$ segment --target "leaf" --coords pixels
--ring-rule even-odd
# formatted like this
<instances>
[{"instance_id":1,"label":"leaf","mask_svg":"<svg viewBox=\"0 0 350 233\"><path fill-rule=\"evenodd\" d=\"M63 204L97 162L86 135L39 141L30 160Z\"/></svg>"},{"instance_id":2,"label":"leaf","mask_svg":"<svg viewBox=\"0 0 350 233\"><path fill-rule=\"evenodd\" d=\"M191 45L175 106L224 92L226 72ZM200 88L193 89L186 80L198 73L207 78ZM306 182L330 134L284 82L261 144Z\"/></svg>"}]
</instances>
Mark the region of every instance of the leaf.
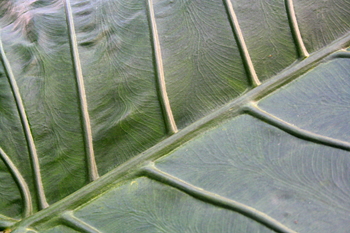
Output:
<instances>
[{"instance_id":1,"label":"leaf","mask_svg":"<svg viewBox=\"0 0 350 233\"><path fill-rule=\"evenodd\" d=\"M38 1L7 1L0 2L1 49L0 86L0 229L11 228L12 232L207 232L346 232L349 227L349 169L348 152L350 148L347 122L350 69L349 52L343 49L350 45L348 1L344 0L332 2L277 1L183 0L112 1L106 0L90 1L66 0Z\"/></svg>"}]
</instances>

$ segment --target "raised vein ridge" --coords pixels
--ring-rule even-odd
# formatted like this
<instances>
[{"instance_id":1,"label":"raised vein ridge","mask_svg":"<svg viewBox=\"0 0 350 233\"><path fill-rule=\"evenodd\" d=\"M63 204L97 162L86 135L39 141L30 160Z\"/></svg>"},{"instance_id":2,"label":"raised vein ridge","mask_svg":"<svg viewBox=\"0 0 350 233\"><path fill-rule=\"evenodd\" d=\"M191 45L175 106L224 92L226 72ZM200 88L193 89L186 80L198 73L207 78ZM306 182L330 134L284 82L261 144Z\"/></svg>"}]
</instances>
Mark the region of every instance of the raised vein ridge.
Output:
<instances>
[{"instance_id":1,"label":"raised vein ridge","mask_svg":"<svg viewBox=\"0 0 350 233\"><path fill-rule=\"evenodd\" d=\"M92 226L88 224L80 219L74 216L73 211L66 211L68 212L64 212L61 217L62 221L68 226L80 232L93 233L101 233L101 232Z\"/></svg>"},{"instance_id":2,"label":"raised vein ridge","mask_svg":"<svg viewBox=\"0 0 350 233\"><path fill-rule=\"evenodd\" d=\"M63 209L71 209L78 208L82 203L87 202L101 194L102 191L106 191L110 188L112 184L116 185L123 180L130 178L130 171L139 167L142 163L159 158L163 156L190 139L194 137L211 125L219 120L230 119L241 112L241 107L251 101L256 101L264 97L283 85L295 79L307 70L319 63L326 57L338 50L342 48L350 46L350 32L336 41L332 43L327 47L316 52L306 59L300 61L268 81L264 82L258 87L239 97L213 112L183 129L177 133L163 140L153 147L134 157L124 163L106 174L100 178L99 182L94 182L87 185L78 190L66 198L55 203L47 209L36 213L13 226L16 229L25 226L33 226L38 225L60 214Z\"/></svg>"},{"instance_id":3,"label":"raised vein ridge","mask_svg":"<svg viewBox=\"0 0 350 233\"><path fill-rule=\"evenodd\" d=\"M329 56L327 60L335 59L340 58L350 58L350 52L345 50L346 51L342 50L344 51L339 51L334 53Z\"/></svg>"},{"instance_id":4,"label":"raised vein ridge","mask_svg":"<svg viewBox=\"0 0 350 233\"><path fill-rule=\"evenodd\" d=\"M22 216L23 218L27 217L31 215L33 210L32 205L31 195L28 186L26 182L15 165L13 163L6 153L5 153L1 147L0 148L0 156L3 161L9 170L17 185L19 189L22 198L23 204L23 209Z\"/></svg>"},{"instance_id":5,"label":"raised vein ridge","mask_svg":"<svg viewBox=\"0 0 350 233\"><path fill-rule=\"evenodd\" d=\"M84 139L85 151L87 159L87 165L89 177L89 181L94 181L99 177L95 159L93 147L91 127L86 97L83 77L79 55L77 42L74 24L72 12L69 0L62 0L64 1L66 16L67 25L69 33L69 39L72 62L74 67L78 96L79 96L80 112Z\"/></svg>"},{"instance_id":6,"label":"raised vein ridge","mask_svg":"<svg viewBox=\"0 0 350 233\"><path fill-rule=\"evenodd\" d=\"M41 177L40 168L38 157L34 141L29 124L23 103L21 97L20 93L9 62L4 51L1 39L0 37L0 58L4 68L5 73L8 79L15 101L24 132L30 158L32 168L34 175L34 183L37 194L38 200L39 209L43 209L49 206L46 200L46 196L45 195Z\"/></svg>"},{"instance_id":7,"label":"raised vein ridge","mask_svg":"<svg viewBox=\"0 0 350 233\"><path fill-rule=\"evenodd\" d=\"M295 232L269 216L253 208L238 202L221 196L215 193L210 192L203 189L195 186L156 168L153 162L152 162L142 168L142 173L148 177L166 184L178 189L188 194L193 197L220 207L231 210L235 211L252 219L261 223L267 227L275 231L283 233L295 233Z\"/></svg>"},{"instance_id":8,"label":"raised vein ridge","mask_svg":"<svg viewBox=\"0 0 350 233\"><path fill-rule=\"evenodd\" d=\"M300 58L305 58L309 56L309 55L302 39L298 24L295 13L293 4L293 0L285 0L286 9L288 18L294 41L296 45L297 51Z\"/></svg>"},{"instance_id":9,"label":"raised vein ridge","mask_svg":"<svg viewBox=\"0 0 350 233\"><path fill-rule=\"evenodd\" d=\"M8 228L12 226L13 225L19 221L14 219L0 214L0 228Z\"/></svg>"},{"instance_id":10,"label":"raised vein ridge","mask_svg":"<svg viewBox=\"0 0 350 233\"><path fill-rule=\"evenodd\" d=\"M348 151L350 151L350 143L320 135L297 127L287 122L282 120L271 114L259 108L255 102L251 102L244 107L243 111L251 115L252 116L257 118L282 130L294 136L304 140L310 141L328 146Z\"/></svg>"},{"instance_id":11,"label":"raised vein ridge","mask_svg":"<svg viewBox=\"0 0 350 233\"><path fill-rule=\"evenodd\" d=\"M235 12L234 12L232 4L230 0L224 0L225 5L229 16L231 26L239 48L243 61L245 68L251 83L254 87L260 85L261 83L256 73L252 62L249 54L248 49L245 43L242 32L239 25Z\"/></svg>"},{"instance_id":12,"label":"raised vein ridge","mask_svg":"<svg viewBox=\"0 0 350 233\"><path fill-rule=\"evenodd\" d=\"M166 88L163 65L159 40L155 18L152 0L146 0L147 4L148 11L149 25L150 31L151 33L152 45L154 52L154 60L157 80L157 84L158 98L161 105L164 119L165 123L168 133L173 134L178 131L173 115L168 97L167 93Z\"/></svg>"}]
</instances>

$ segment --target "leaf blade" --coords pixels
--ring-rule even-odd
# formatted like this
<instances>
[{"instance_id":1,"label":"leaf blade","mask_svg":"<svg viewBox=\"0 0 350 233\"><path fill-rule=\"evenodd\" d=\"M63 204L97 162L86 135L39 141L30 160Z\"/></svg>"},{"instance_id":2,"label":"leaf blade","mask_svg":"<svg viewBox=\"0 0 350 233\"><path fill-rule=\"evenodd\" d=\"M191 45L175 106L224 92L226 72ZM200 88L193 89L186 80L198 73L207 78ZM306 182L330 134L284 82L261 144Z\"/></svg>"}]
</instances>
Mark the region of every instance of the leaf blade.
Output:
<instances>
[{"instance_id":1,"label":"leaf blade","mask_svg":"<svg viewBox=\"0 0 350 233\"><path fill-rule=\"evenodd\" d=\"M59 19L63 19L64 5L56 1L43 3L35 1L25 4L19 8L17 3L4 2L14 11L6 11L0 22L4 28L6 54L15 66L14 72L21 91L38 150L44 173L44 185L59 183L60 187L49 191L48 198L52 203L86 184L85 172L73 173L81 168L85 169L84 144L84 131L79 123L74 125L79 115L79 95L72 90L74 71L74 67L84 74L93 137L90 141L96 149L96 160L102 175L127 160L122 166L97 182L82 189L65 201L22 221L18 226L29 227L51 227L59 221L55 218L46 222L49 217L68 208L74 209L100 194L98 187L105 191L122 181L136 176L143 162L163 157L160 161L167 160L166 153L171 157L176 149L181 150L181 144L188 141L188 145L201 138L200 134L209 135L224 124L234 119L244 119L243 122L252 122L245 129L249 131L254 124L269 128L273 132L280 134L274 127L259 123L245 113L244 106L254 100L264 105L269 97L290 88L289 82L309 70L330 59L348 57L344 52L333 55L323 62L319 59L350 42L347 35L301 62L296 59L297 49L303 47L300 36L293 40L299 31L295 23L297 17L300 24L299 1L274 3L263 1L233 2L228 13L229 1L180 1L154 0L154 17L150 17L146 1L75 1L70 9L75 20L67 26L78 30L71 35L78 37L72 43L66 38L67 28ZM295 135L330 145L347 143L299 126L293 127L283 118L277 119L270 111L259 109L249 113ZM181 130L175 135L167 139L164 119L172 115L164 114L157 90L157 67L154 56L163 64L165 80L174 116ZM251 62L263 81L295 62L290 67L273 79L252 90L245 72L244 64L248 64L247 59L241 58L239 48L250 52ZM252 41L256 32L250 28L254 21L266 31L261 41L255 42L258 48L254 49ZM338 164L334 156L320 156L333 165L337 180L340 171L347 169ZM252 7L251 21L244 16L244 5L253 5L260 4L261 8ZM80 58L81 65L69 58L69 42ZM277 150L273 147L259 147L262 140L252 137L253 143L261 152L265 149ZM5 126L0 127L5 133L10 127L8 113L4 113ZM241 29L240 39L245 38L237 43L231 28ZM268 44L273 45L279 56L267 55ZM322 145L301 144L303 148L312 148L319 152ZM17 156L9 146L4 146L17 165ZM229 14L234 8L237 16L231 27ZM307 159L286 153L286 155L303 161L302 165L310 163ZM152 37L150 22L157 25L158 33ZM226 148L215 147L215 143L209 142L207 146L215 148L219 153ZM79 185L72 186L71 177L78 177ZM338 204L332 200L325 200L332 206L338 210ZM334 189L344 186L336 181L331 184ZM308 195L321 187L311 186ZM302 170L307 178L319 179ZM48 43L59 46L60 53L55 46L49 50ZM54 28L44 27L43 19ZM269 134L257 128L263 137ZM347 192L343 189L343 194L336 193L340 199ZM327 148L334 155L341 152ZM299 24L302 36L305 25ZM30 175L24 167L25 179ZM336 30L335 38L343 34ZM315 168L319 169L319 164L310 164ZM10 40L15 35L19 35L17 40ZM302 229L305 225L291 226ZM290 24L292 29L281 26ZM338 159L346 162L341 154ZM225 165L230 166L233 161L228 161ZM319 197L327 199L327 189L326 194ZM271 66L265 65L269 58ZM6 104L8 92L5 87ZM50 97L48 102L41 97ZM276 167L268 167L272 172ZM279 181L287 178L285 174ZM57 198L52 194L59 192ZM57 67L50 69L53 63ZM17 19L10 18L17 14ZM296 146L301 141L294 141ZM187 91L189 83L192 88ZM258 61L263 54L262 62ZM306 79L302 75L299 80ZM294 183L287 179L287 183Z\"/></svg>"}]
</instances>

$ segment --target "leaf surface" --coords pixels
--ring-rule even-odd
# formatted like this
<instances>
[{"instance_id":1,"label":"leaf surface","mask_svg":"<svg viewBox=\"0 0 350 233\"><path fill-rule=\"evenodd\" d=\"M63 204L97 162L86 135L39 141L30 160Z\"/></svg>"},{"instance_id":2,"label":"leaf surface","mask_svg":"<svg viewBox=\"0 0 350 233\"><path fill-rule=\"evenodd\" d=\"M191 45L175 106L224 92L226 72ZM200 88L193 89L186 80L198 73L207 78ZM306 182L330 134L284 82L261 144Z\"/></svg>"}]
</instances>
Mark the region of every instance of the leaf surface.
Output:
<instances>
[{"instance_id":1,"label":"leaf surface","mask_svg":"<svg viewBox=\"0 0 350 233\"><path fill-rule=\"evenodd\" d=\"M175 232L345 232L348 227L349 165L348 153L350 146L347 120L350 79L350 53L342 49L349 46L350 12L346 1L323 2L285 1L220 1L172 0L122 1L13 1L7 0L0 3L1 50L0 85L0 229L12 226L13 232L108 232L112 231Z\"/></svg>"}]
</instances>

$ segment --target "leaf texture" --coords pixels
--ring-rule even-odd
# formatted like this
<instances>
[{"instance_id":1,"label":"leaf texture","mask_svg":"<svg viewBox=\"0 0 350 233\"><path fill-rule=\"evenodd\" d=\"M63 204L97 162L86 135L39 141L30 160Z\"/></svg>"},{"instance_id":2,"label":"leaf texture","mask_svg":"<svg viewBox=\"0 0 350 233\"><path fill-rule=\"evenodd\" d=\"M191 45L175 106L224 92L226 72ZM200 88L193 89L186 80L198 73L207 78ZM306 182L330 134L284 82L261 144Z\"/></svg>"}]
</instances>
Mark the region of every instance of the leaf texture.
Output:
<instances>
[{"instance_id":1,"label":"leaf texture","mask_svg":"<svg viewBox=\"0 0 350 233\"><path fill-rule=\"evenodd\" d=\"M295 0L295 6L296 16L299 22L300 26L300 30L305 42L307 49L311 52L315 51L325 46L330 42L334 40L339 36L349 31L349 1L345 0L337 1L324 1L320 2L316 1L299 0Z\"/></svg>"},{"instance_id":2,"label":"leaf texture","mask_svg":"<svg viewBox=\"0 0 350 233\"><path fill-rule=\"evenodd\" d=\"M350 53L344 49L350 45L350 10L347 0L327 1L323 2L296 0L275 1L183 0L112 1L108 0L55 0L45 1L5 0L0 3L0 35L2 44L0 74L0 230L12 226L13 232L109 232L114 231L175 232L345 232L348 227L349 165L348 156L350 148L347 119L348 114Z\"/></svg>"}]
</instances>

